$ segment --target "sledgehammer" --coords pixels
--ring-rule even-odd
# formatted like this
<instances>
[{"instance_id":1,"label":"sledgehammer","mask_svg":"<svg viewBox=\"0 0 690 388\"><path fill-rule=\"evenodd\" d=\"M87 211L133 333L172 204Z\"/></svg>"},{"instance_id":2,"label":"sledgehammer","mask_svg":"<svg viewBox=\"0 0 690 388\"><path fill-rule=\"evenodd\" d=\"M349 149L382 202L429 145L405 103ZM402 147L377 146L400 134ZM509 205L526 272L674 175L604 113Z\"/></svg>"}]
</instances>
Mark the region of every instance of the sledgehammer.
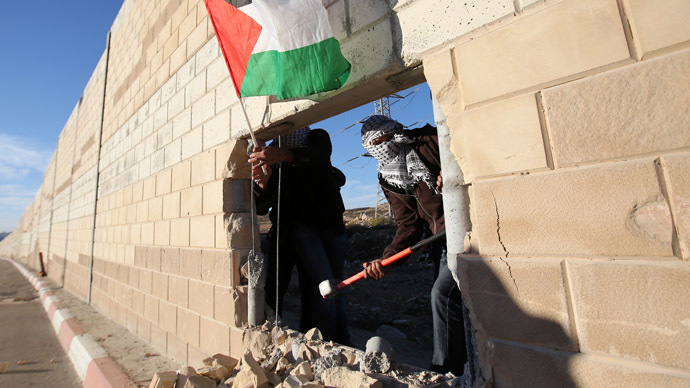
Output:
<instances>
[{"instance_id":1,"label":"sledgehammer","mask_svg":"<svg viewBox=\"0 0 690 388\"><path fill-rule=\"evenodd\" d=\"M334 297L340 291L354 283L364 278L365 271L363 269L362 271L338 283L333 280L324 280L319 285L319 290L323 298L327 298ZM445 231L437 234L423 240L418 243L395 254L381 261L381 266L385 267L411 254L424 248L429 244L445 237L446 233Z\"/></svg>"}]
</instances>

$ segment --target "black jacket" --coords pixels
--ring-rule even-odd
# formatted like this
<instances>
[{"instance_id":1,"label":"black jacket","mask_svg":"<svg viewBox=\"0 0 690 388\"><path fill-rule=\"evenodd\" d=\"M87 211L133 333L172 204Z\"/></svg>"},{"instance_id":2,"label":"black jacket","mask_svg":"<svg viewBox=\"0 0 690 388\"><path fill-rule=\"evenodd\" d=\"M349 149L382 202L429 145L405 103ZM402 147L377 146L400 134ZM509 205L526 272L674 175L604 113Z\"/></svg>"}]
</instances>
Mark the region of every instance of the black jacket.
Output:
<instances>
[{"instance_id":1,"label":"black jacket","mask_svg":"<svg viewBox=\"0 0 690 388\"><path fill-rule=\"evenodd\" d=\"M273 166L273 172L265 189L262 190L255 185L257 212L262 215L270 210L269 216L275 228L277 221L278 181L281 173L282 186L280 190L280 216L281 228L297 225L340 231L344 230L343 216L344 206L340 192L340 188L345 184L345 176L341 171L331 165L330 157L332 147L328 133L322 129L312 129L308 134L306 147L292 148L295 157L292 162L285 162Z\"/></svg>"}]
</instances>

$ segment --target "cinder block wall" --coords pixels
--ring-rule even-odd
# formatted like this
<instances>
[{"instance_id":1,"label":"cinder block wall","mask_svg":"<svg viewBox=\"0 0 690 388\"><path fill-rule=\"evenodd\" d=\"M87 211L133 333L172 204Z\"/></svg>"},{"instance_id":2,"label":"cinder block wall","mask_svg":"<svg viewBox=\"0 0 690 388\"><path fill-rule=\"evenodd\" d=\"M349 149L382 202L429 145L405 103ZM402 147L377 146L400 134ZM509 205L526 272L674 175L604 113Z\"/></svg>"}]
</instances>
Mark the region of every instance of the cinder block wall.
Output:
<instances>
[{"instance_id":1,"label":"cinder block wall","mask_svg":"<svg viewBox=\"0 0 690 388\"><path fill-rule=\"evenodd\" d=\"M690 288L690 212L690 71L689 27L690 3L682 1L585 1L554 1L529 8L509 20L459 40L425 59L424 66L431 88L443 108L451 134L451 149L462 169L469 192L472 226L466 252L455 252L457 271L481 338L479 349L484 377L498 386L685 386L690 384L690 330L687 319L690 309L683 290Z\"/></svg>"},{"instance_id":2,"label":"cinder block wall","mask_svg":"<svg viewBox=\"0 0 690 388\"><path fill-rule=\"evenodd\" d=\"M472 224L465 252L452 252L451 263L473 312L483 379L496 386L683 386L690 382L688 312L683 296L690 282L688 265L690 117L688 105L690 31L683 22L690 9L685 1L599 0L499 0L462 2L421 0L362 2L324 0L335 35L354 70L343 90L285 103L266 97L247 98L247 110L259 138L267 139L424 81L425 77L441 106L451 132L451 149L464 175L459 183L469 189L470 209ZM211 352L242 354L242 325L246 323L246 287L242 285L238 268L252 246L246 140L248 128L201 0L125 1L112 27L109 45L61 134L41 188L13 234L0 243L0 252L37 269L37 252L45 253L49 275L78 295L92 304L173 358L194 365ZM450 185L459 177L445 177Z\"/></svg>"}]
</instances>

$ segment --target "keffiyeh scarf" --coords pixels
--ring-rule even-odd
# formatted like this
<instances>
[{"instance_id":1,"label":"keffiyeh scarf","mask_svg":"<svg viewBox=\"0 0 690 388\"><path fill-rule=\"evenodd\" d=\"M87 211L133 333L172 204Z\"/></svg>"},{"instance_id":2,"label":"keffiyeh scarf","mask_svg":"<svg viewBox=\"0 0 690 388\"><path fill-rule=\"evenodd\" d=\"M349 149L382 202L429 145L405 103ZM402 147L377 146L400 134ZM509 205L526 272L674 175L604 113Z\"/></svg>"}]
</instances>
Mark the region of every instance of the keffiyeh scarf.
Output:
<instances>
[{"instance_id":1,"label":"keffiyeh scarf","mask_svg":"<svg viewBox=\"0 0 690 388\"><path fill-rule=\"evenodd\" d=\"M307 137L310 130L310 127L307 126L299 129L288 134L280 137L280 148L293 148L302 147L306 146L307 141Z\"/></svg>"},{"instance_id":2,"label":"keffiyeh scarf","mask_svg":"<svg viewBox=\"0 0 690 388\"><path fill-rule=\"evenodd\" d=\"M431 173L410 145L413 141L404 133L402 124L385 116L375 115L365 121L362 127L362 144L372 156L379 161L379 173L384 180L395 187L404 188L420 181L425 182L430 188L435 190ZM387 134L393 134L393 138L389 141L374 145L370 144L372 140Z\"/></svg>"}]
</instances>

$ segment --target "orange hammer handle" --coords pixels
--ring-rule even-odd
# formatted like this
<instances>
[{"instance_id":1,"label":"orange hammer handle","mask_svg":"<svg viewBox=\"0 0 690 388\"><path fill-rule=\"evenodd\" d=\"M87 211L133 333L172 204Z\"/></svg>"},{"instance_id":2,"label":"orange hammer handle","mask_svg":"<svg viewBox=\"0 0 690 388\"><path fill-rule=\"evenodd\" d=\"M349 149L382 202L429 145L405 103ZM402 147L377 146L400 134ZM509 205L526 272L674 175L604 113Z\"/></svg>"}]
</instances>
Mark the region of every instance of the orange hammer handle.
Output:
<instances>
[{"instance_id":1,"label":"orange hammer handle","mask_svg":"<svg viewBox=\"0 0 690 388\"><path fill-rule=\"evenodd\" d=\"M403 258L433 242L442 238L447 234L444 230L443 232L439 233L421 241L413 246L405 249L381 261L381 266L385 267ZM363 269L362 271L338 283L337 288L339 291L352 284L364 278L365 271Z\"/></svg>"}]
</instances>

